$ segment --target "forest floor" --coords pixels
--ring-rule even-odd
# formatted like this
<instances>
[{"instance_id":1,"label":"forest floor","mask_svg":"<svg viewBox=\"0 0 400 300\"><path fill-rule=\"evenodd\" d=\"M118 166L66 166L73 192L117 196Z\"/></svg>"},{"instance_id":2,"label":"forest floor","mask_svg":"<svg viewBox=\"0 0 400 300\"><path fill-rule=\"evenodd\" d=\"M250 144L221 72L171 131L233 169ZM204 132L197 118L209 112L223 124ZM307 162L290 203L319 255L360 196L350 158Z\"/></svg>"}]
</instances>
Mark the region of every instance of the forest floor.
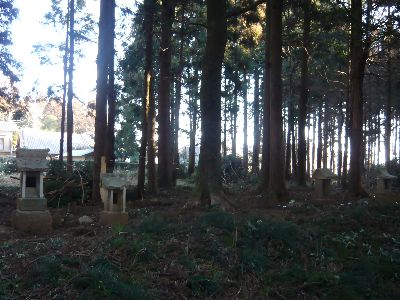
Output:
<instances>
[{"instance_id":1,"label":"forest floor","mask_svg":"<svg viewBox=\"0 0 400 300\"><path fill-rule=\"evenodd\" d=\"M293 200L271 208L257 208L260 198L245 186L233 188L226 196L243 208L233 212L193 207L194 196L189 185L182 184L170 193L164 193L157 199L147 199L130 203L129 208L130 221L127 226L104 227L98 224L99 207L77 207L74 212L64 209L52 210L55 230L50 234L34 236L14 230L9 226L8 219L15 206L15 193L10 189L0 189L0 299L273 299L400 299L400 202L397 196L350 202L344 200L317 202ZM94 223L81 226L76 219L82 215L90 216ZM297 192L294 199L309 199L307 192Z\"/></svg>"}]
</instances>

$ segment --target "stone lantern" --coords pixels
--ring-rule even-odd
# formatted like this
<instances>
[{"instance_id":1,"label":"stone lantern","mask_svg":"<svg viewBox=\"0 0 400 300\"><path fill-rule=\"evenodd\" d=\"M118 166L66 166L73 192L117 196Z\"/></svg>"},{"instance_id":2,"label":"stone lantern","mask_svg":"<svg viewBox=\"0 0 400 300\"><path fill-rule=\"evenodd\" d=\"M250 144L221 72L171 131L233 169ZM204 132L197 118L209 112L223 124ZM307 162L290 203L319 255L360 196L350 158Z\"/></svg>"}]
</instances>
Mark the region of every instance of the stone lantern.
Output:
<instances>
[{"instance_id":1,"label":"stone lantern","mask_svg":"<svg viewBox=\"0 0 400 300\"><path fill-rule=\"evenodd\" d=\"M313 198L317 200L319 200L328 199L331 193L331 180L336 178L336 176L331 170L324 168L319 168L314 171L313 175L314 185L315 185L314 189Z\"/></svg>"},{"instance_id":2,"label":"stone lantern","mask_svg":"<svg viewBox=\"0 0 400 300\"><path fill-rule=\"evenodd\" d=\"M104 211L100 213L100 223L106 225L124 225L128 223L128 215L126 212L126 178L122 176L116 174L110 173L101 174L101 185L107 192L107 197L104 203Z\"/></svg>"},{"instance_id":3,"label":"stone lantern","mask_svg":"<svg viewBox=\"0 0 400 300\"><path fill-rule=\"evenodd\" d=\"M378 171L377 178L377 193L382 194L386 194L391 192L391 188L392 180L397 178L397 177L390 174L388 172L386 169L381 169Z\"/></svg>"},{"instance_id":4,"label":"stone lantern","mask_svg":"<svg viewBox=\"0 0 400 300\"><path fill-rule=\"evenodd\" d=\"M43 181L44 173L48 168L47 156L49 151L48 149L29 149L19 148L16 152L16 157L17 169L20 173L20 198L17 199L17 209L13 221L14 227L24 231L36 233L44 233L52 231L52 218L50 213L47 208L47 201L44 196L43 191Z\"/></svg>"}]
</instances>

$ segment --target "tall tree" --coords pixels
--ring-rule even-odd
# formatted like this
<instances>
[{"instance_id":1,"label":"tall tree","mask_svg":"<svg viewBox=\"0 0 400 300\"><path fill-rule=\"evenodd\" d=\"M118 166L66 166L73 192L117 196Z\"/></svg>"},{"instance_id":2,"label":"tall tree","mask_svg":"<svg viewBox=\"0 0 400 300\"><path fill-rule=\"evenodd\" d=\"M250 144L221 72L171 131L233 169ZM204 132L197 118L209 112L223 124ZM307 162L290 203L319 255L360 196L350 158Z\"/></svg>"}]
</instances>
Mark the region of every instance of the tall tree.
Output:
<instances>
[{"instance_id":1,"label":"tall tree","mask_svg":"<svg viewBox=\"0 0 400 300\"><path fill-rule=\"evenodd\" d=\"M109 44L113 36L113 25L112 23L114 19L113 13L115 4L114 0L101 0L100 5L99 35L98 40L97 72L96 95L96 107L95 130L94 162L93 171L93 183L92 202L96 203L100 201L100 181L101 159L106 153L107 113L107 101L109 94L109 88L108 79L110 67L110 58L114 59L113 54L114 50Z\"/></svg>"},{"instance_id":2,"label":"tall tree","mask_svg":"<svg viewBox=\"0 0 400 300\"><path fill-rule=\"evenodd\" d=\"M221 74L227 35L226 0L207 0L207 36L205 49L202 66L200 97L201 121L201 143L199 163L199 172L198 185L200 200L202 204L209 205L221 202L222 185L220 171L220 166L221 156L220 152L221 144L221 82L222 78Z\"/></svg>"},{"instance_id":3,"label":"tall tree","mask_svg":"<svg viewBox=\"0 0 400 300\"><path fill-rule=\"evenodd\" d=\"M252 170L251 172L256 175L259 171L259 165L260 143L260 115L259 90L260 86L259 79L259 72L257 68L256 69L254 75L254 93L253 108L254 122L253 133L254 139L252 159Z\"/></svg>"},{"instance_id":4,"label":"tall tree","mask_svg":"<svg viewBox=\"0 0 400 300\"><path fill-rule=\"evenodd\" d=\"M172 162L170 116L170 101L171 79L171 48L172 26L174 15L175 0L162 0L161 27L160 64L160 73L158 97L159 125L158 159L158 181L159 187L168 188L172 186Z\"/></svg>"},{"instance_id":5,"label":"tall tree","mask_svg":"<svg viewBox=\"0 0 400 300\"><path fill-rule=\"evenodd\" d=\"M270 50L270 77L269 81L270 87L270 104L269 143L270 147L268 196L267 197L269 201L274 202L282 199L285 195L286 191L284 175L284 165L282 117L282 25L283 5L281 1L271 1L270 6L271 15L270 16L270 39L271 43Z\"/></svg>"},{"instance_id":6,"label":"tall tree","mask_svg":"<svg viewBox=\"0 0 400 300\"><path fill-rule=\"evenodd\" d=\"M299 107L298 130L298 184L305 187L306 181L306 158L307 154L305 132L307 113L308 89L308 66L310 46L310 29L311 19L310 12L311 0L304 0L302 5L303 9L304 16L303 21L303 35L302 48L301 69L300 88Z\"/></svg>"},{"instance_id":7,"label":"tall tree","mask_svg":"<svg viewBox=\"0 0 400 300\"><path fill-rule=\"evenodd\" d=\"M68 94L67 107L67 169L70 173L73 168L72 153L72 147L73 125L73 106L72 104L74 95L73 86L73 80L74 60L75 34L74 30L75 18L74 19L75 13L75 0L70 0L69 11L69 51L68 74L68 89L67 96Z\"/></svg>"}]
</instances>

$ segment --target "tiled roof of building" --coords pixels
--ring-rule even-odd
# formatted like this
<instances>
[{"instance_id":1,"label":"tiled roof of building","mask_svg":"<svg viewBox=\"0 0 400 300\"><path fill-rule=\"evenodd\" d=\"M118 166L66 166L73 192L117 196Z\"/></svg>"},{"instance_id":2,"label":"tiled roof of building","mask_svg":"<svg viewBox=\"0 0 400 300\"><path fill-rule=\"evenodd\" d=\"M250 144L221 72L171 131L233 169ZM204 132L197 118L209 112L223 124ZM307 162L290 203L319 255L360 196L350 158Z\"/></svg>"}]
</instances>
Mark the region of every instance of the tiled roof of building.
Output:
<instances>
[{"instance_id":1,"label":"tiled roof of building","mask_svg":"<svg viewBox=\"0 0 400 300\"><path fill-rule=\"evenodd\" d=\"M18 131L18 127L16 123L12 121L0 121L0 131L13 132Z\"/></svg>"},{"instance_id":2,"label":"tiled roof of building","mask_svg":"<svg viewBox=\"0 0 400 300\"><path fill-rule=\"evenodd\" d=\"M60 132L55 132L45 131L29 128L23 128L20 133L20 148L39 149L50 149L49 154L54 155L59 154L60 144ZM74 133L72 139L72 144L73 150L78 150L89 149L93 148L94 142L92 138L87 134L80 134ZM66 135L65 133L64 144L64 150L66 151L67 148L66 143Z\"/></svg>"}]
</instances>

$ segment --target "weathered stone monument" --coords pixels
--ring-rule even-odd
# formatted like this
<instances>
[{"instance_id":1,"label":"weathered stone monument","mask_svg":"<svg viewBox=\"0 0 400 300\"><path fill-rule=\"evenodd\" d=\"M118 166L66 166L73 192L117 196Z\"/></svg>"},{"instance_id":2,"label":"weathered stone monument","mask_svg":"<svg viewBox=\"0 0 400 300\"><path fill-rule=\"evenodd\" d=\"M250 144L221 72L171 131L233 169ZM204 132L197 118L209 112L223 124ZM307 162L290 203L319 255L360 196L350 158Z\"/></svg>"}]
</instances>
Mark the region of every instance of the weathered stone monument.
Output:
<instances>
[{"instance_id":1,"label":"weathered stone monument","mask_svg":"<svg viewBox=\"0 0 400 300\"><path fill-rule=\"evenodd\" d=\"M47 156L49 151L48 149L27 149L19 148L16 152L17 169L20 173L20 198L17 199L17 208L13 220L13 224L15 228L28 232L37 233L46 233L52 231L52 217L47 208L47 201L44 196L43 191L43 181L44 173L48 168Z\"/></svg>"},{"instance_id":2,"label":"weathered stone monument","mask_svg":"<svg viewBox=\"0 0 400 300\"><path fill-rule=\"evenodd\" d=\"M331 170L324 168L319 168L321 169L316 169L313 174L314 185L314 189L313 198L316 200L324 200L329 199L331 195L332 197L331 184L331 180L336 178L336 176Z\"/></svg>"},{"instance_id":3,"label":"weathered stone monument","mask_svg":"<svg viewBox=\"0 0 400 300\"><path fill-rule=\"evenodd\" d=\"M107 192L107 198L104 202L104 210L100 214L100 223L104 225L123 225L128 223L128 215L126 212L126 178L120 175L115 174L111 173L101 174L101 185Z\"/></svg>"},{"instance_id":4,"label":"weathered stone monument","mask_svg":"<svg viewBox=\"0 0 400 300\"><path fill-rule=\"evenodd\" d=\"M377 178L377 193L380 194L386 194L391 193L391 188L392 180L396 179L397 177L390 174L389 173L386 169L381 169L378 171Z\"/></svg>"}]
</instances>

